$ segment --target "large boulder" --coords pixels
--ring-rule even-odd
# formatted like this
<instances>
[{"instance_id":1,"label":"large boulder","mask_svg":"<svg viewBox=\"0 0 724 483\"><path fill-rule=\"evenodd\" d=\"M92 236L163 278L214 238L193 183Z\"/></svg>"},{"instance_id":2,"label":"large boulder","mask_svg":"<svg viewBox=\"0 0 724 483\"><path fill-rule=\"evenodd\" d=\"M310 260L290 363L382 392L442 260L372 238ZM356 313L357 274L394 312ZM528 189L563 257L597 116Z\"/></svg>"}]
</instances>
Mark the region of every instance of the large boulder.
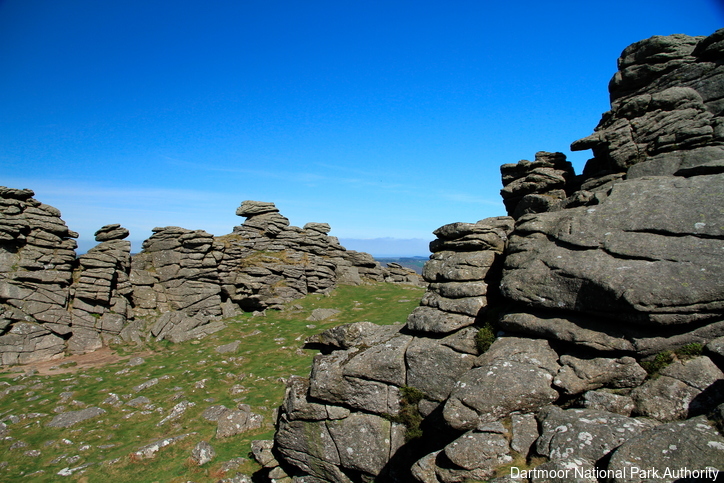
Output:
<instances>
[{"instance_id":1,"label":"large boulder","mask_svg":"<svg viewBox=\"0 0 724 483\"><path fill-rule=\"evenodd\" d=\"M636 419L602 411L586 409L574 409L564 410L555 406L550 406L542 411L537 415L541 425L541 435L536 443L537 453L553 460L567 461L582 460L593 466L597 461L627 440L639 435L655 426L653 422L643 419Z\"/></svg>"},{"instance_id":2,"label":"large boulder","mask_svg":"<svg viewBox=\"0 0 724 483\"><path fill-rule=\"evenodd\" d=\"M479 357L474 368L462 375L454 387L444 407L444 417L448 424L457 430L467 430L476 428L480 424L496 421L505 417L516 411L535 411L557 400L560 394L552 387L553 379L559 369L558 356L545 340L507 337L496 340L487 352Z\"/></svg>"},{"instance_id":3,"label":"large boulder","mask_svg":"<svg viewBox=\"0 0 724 483\"><path fill-rule=\"evenodd\" d=\"M724 260L719 253L724 236L722 215L718 207L724 205L724 174L686 178L643 178L617 182L603 204L593 207L582 207L528 216L521 219L510 241L501 287L503 294L512 300L532 307L585 313L646 326L682 326L720 318L724 307L724 286L719 282L724 276ZM670 209L674 199L677 209Z\"/></svg>"},{"instance_id":4,"label":"large boulder","mask_svg":"<svg viewBox=\"0 0 724 483\"><path fill-rule=\"evenodd\" d=\"M709 412L720 402L724 399L724 374L708 357L702 356L686 361L676 361L660 371L659 377L648 381L633 391L631 395L636 405L636 411L640 414L664 421L669 421L688 418Z\"/></svg>"}]
</instances>

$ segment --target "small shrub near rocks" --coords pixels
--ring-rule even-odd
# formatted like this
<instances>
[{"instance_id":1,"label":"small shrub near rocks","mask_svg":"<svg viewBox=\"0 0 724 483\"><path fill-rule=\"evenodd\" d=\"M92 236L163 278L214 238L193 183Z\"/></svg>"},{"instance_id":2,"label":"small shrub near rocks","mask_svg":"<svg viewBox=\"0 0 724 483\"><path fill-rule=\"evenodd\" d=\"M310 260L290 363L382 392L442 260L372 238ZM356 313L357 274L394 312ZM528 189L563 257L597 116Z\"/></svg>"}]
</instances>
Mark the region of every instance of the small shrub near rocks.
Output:
<instances>
[{"instance_id":1,"label":"small shrub near rocks","mask_svg":"<svg viewBox=\"0 0 724 483\"><path fill-rule=\"evenodd\" d=\"M640 364L646 371L649 375L649 377L653 377L657 376L661 369L671 364L674 360L674 353L671 351L663 351L655 355L653 359L641 361Z\"/></svg>"},{"instance_id":2,"label":"small shrub near rocks","mask_svg":"<svg viewBox=\"0 0 724 483\"><path fill-rule=\"evenodd\" d=\"M387 419L393 422L406 425L405 440L407 442L422 437L422 430L420 427L423 418L419 411L419 402L426 396L419 390L410 386L404 386L400 388L401 396L401 407L398 415L384 415Z\"/></svg>"},{"instance_id":3,"label":"small shrub near rocks","mask_svg":"<svg viewBox=\"0 0 724 483\"><path fill-rule=\"evenodd\" d=\"M657 354L653 359L641 361L640 364L647 372L651 378L656 378L661 370L676 360L687 360L701 355L705 346L699 343L691 343L677 349L674 351L663 351Z\"/></svg>"},{"instance_id":4,"label":"small shrub near rocks","mask_svg":"<svg viewBox=\"0 0 724 483\"><path fill-rule=\"evenodd\" d=\"M701 355L703 351L704 347L701 343L690 343L680 348L675 351L676 355L681 359L686 359L696 357Z\"/></svg>"},{"instance_id":5,"label":"small shrub near rocks","mask_svg":"<svg viewBox=\"0 0 724 483\"><path fill-rule=\"evenodd\" d=\"M496 338L495 331L490 323L486 323L483 327L481 327L476 335L475 340L477 348L480 354L486 352L492 344Z\"/></svg>"}]
</instances>

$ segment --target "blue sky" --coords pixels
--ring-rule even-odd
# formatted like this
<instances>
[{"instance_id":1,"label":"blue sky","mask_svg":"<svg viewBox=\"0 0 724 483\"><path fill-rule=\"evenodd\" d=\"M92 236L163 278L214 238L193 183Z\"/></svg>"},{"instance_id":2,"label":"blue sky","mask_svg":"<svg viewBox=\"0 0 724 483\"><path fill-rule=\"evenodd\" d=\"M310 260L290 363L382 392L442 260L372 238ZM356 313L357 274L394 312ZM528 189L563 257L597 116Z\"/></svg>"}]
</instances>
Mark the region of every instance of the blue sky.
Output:
<instances>
[{"instance_id":1,"label":"blue sky","mask_svg":"<svg viewBox=\"0 0 724 483\"><path fill-rule=\"evenodd\" d=\"M616 58L628 44L655 35L708 35L724 25L724 9L716 0L558 1L310 1L242 0L233 1L139 0L108 2L93 0L0 0L0 185L35 190L37 199L60 209L68 226L79 233L81 247L87 247L98 227L118 222L130 229L135 250L155 226L175 225L223 236L244 220L233 214L243 199L273 201L297 227L311 221L326 222L348 248L369 250L378 255L425 255L432 231L443 224L505 214L499 195L499 165L531 158L540 150L565 152L579 173L590 152L569 153L570 143L591 133L608 104L607 84L616 69Z\"/></svg>"}]
</instances>

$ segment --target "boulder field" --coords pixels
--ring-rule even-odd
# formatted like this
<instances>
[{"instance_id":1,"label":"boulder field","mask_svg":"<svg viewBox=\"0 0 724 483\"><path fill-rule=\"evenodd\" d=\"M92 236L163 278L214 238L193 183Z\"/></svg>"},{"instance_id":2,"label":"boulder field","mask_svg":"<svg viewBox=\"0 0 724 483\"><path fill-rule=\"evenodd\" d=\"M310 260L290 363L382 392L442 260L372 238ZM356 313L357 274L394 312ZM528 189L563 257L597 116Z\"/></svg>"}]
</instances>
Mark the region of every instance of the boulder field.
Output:
<instances>
[{"instance_id":1,"label":"boulder field","mask_svg":"<svg viewBox=\"0 0 724 483\"><path fill-rule=\"evenodd\" d=\"M264 463L275 481L352 483L377 481L443 483L471 481L592 482L675 481L685 477L710 476L724 468L724 217L724 28L707 37L656 36L625 48L609 86L611 106L591 135L572 144L574 150L592 149L594 156L578 176L562 153L538 152L533 160L502 166L502 195L508 215L470 223L451 223L438 229L422 274L429 288L403 328L380 327L368 322L333 328L309 340L320 349L308 378L290 378L271 447L274 463Z\"/></svg>"}]
</instances>

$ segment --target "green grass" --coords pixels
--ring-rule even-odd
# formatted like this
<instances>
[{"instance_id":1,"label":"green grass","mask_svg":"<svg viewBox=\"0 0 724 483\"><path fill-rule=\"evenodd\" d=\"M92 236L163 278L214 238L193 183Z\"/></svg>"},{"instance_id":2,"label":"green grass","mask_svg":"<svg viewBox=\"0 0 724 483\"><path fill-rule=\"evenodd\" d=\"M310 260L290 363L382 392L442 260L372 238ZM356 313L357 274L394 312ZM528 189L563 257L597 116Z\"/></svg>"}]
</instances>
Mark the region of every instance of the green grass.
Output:
<instances>
[{"instance_id":1,"label":"green grass","mask_svg":"<svg viewBox=\"0 0 724 483\"><path fill-rule=\"evenodd\" d=\"M674 351L664 351L660 352L653 357L639 363L647 372L650 378L654 378L658 377L660 371L672 363L676 360L685 361L701 355L703 351L703 345L699 343L691 343L678 348Z\"/></svg>"},{"instance_id":2,"label":"green grass","mask_svg":"<svg viewBox=\"0 0 724 483\"><path fill-rule=\"evenodd\" d=\"M284 380L291 375L307 376L316 351L302 349L305 338L337 325L365 320L382 324L402 323L417 304L424 290L416 287L388 284L371 284L355 287L340 287L329 295L311 295L292 303L283 311L267 310L265 318L245 314L229 320L227 329L200 340L176 344L151 342L145 347L125 346L113 347L119 354L129 356L151 350L152 355L144 355L145 364L131 367L124 361L72 374L26 375L22 372L0 373L0 391L12 385L26 385L23 389L0 397L0 420L8 424L6 439L0 439L0 481L46 482L62 480L72 482L215 482L224 476L220 470L223 463L237 457L249 458L251 440L270 439L274 431L272 413L281 403L285 387ZM208 406L220 404L233 408L240 403L249 404L254 412L264 416L262 428L226 439L215 439L216 424L199 417ZM44 426L55 416L54 409L75 410L95 405L106 410L106 414L65 429ZM192 432L197 433L159 451L154 459L138 460L130 455L143 446L163 438ZM209 441L217 453L215 460L199 468L189 460L192 448L201 440ZM145 409L103 404L112 392L125 402L138 396L147 396L153 405L148 414L141 414ZM195 403L179 420L156 426L181 400ZM319 322L305 321L314 308L334 308L342 311L330 319ZM213 349L235 340L242 341L236 354L219 354ZM92 466L63 478L56 473L64 468L74 468L87 463ZM159 378L159 383L136 394L131 388L153 378ZM238 469L250 475L260 467L250 459ZM7 418L30 413L46 414L12 423ZM73 392L66 402L59 402L63 392ZM39 456L25 456L31 450L41 451ZM25 447L10 449L19 440ZM235 395L229 391L236 385L241 386Z\"/></svg>"}]
</instances>

